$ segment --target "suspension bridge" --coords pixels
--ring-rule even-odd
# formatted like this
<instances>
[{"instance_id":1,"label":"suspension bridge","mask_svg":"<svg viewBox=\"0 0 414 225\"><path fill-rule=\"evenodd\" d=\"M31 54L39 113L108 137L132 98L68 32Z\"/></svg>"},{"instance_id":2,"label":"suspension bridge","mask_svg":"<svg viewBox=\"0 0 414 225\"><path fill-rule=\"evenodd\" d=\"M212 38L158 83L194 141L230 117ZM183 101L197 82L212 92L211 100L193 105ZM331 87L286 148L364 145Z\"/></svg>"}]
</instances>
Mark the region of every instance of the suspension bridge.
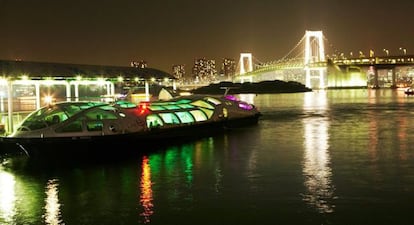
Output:
<instances>
[{"instance_id":1,"label":"suspension bridge","mask_svg":"<svg viewBox=\"0 0 414 225\"><path fill-rule=\"evenodd\" d=\"M251 53L241 53L237 69L238 70L234 80L237 82L257 82L267 80L295 81L303 84L307 87L316 89L333 88L366 87L406 87L411 85L414 79L414 55L408 55L405 48L403 54L390 56L386 50L386 56L375 57L371 50L368 57L361 52L355 57L345 57L344 54L337 54L327 55L325 47L329 40L323 35L322 31L306 31L304 36L297 43L285 56L278 60L264 63L254 59Z\"/></svg>"}]
</instances>

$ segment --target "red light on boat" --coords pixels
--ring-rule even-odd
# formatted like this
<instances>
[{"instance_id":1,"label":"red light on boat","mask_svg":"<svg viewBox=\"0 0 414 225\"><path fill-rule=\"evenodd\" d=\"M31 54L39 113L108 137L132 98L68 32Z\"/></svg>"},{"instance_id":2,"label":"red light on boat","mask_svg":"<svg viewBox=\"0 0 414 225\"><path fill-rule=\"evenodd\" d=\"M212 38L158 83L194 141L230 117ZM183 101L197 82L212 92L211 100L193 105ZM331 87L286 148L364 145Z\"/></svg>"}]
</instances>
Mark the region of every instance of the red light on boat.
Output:
<instances>
[{"instance_id":1,"label":"red light on boat","mask_svg":"<svg viewBox=\"0 0 414 225\"><path fill-rule=\"evenodd\" d=\"M143 101L139 103L137 107L138 107L138 114L141 115L148 113L149 109L150 102L146 101Z\"/></svg>"}]
</instances>

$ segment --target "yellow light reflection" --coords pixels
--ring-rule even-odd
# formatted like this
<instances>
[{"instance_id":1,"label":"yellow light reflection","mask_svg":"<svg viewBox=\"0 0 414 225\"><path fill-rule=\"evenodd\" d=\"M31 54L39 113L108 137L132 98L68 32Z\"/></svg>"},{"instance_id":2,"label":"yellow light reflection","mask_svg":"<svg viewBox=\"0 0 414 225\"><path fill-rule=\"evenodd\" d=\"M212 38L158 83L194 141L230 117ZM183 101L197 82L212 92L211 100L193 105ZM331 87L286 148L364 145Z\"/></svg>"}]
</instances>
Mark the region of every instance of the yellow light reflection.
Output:
<instances>
[{"instance_id":1,"label":"yellow light reflection","mask_svg":"<svg viewBox=\"0 0 414 225\"><path fill-rule=\"evenodd\" d=\"M254 104L254 100L256 95L254 94L240 94L239 97L240 100L243 101L244 101L250 104Z\"/></svg>"},{"instance_id":2,"label":"yellow light reflection","mask_svg":"<svg viewBox=\"0 0 414 225\"><path fill-rule=\"evenodd\" d=\"M151 171L149 163L149 159L145 156L144 156L142 164L141 184L140 185L141 193L140 198L140 202L143 208L143 212L140 214L143 218L144 219L143 223L149 223L151 215L154 213L152 200L153 200L152 186L151 177Z\"/></svg>"},{"instance_id":3,"label":"yellow light reflection","mask_svg":"<svg viewBox=\"0 0 414 225\"><path fill-rule=\"evenodd\" d=\"M16 214L16 203L15 182L16 184L15 178L12 174L2 170L1 165L0 167L0 221L2 221L6 224L14 224L13 219Z\"/></svg>"},{"instance_id":4,"label":"yellow light reflection","mask_svg":"<svg viewBox=\"0 0 414 225\"><path fill-rule=\"evenodd\" d=\"M62 220L61 221L61 216L60 205L58 195L58 181L57 179L53 179L48 181L46 188L45 195L46 193L45 205L45 209L46 211L44 217L46 225L47 224L54 224L52 225L59 224L64 224Z\"/></svg>"},{"instance_id":5,"label":"yellow light reflection","mask_svg":"<svg viewBox=\"0 0 414 225\"><path fill-rule=\"evenodd\" d=\"M5 85L6 87L8 80L7 82L7 78L1 77L0 80L0 85Z\"/></svg>"},{"instance_id":6,"label":"yellow light reflection","mask_svg":"<svg viewBox=\"0 0 414 225\"><path fill-rule=\"evenodd\" d=\"M329 118L326 116L316 116L312 115L304 119L303 118L304 130L304 145L305 149L303 165L303 172L305 180L305 186L308 192L303 195L303 200L317 209L321 213L330 213L334 211L334 206L331 201L334 197L334 188L331 183L332 171L329 165L330 161L329 152L329 137L328 133L329 123ZM328 108L327 100L325 91L321 92L315 93L306 93L305 98L304 109L316 114L324 114L327 112Z\"/></svg>"}]
</instances>

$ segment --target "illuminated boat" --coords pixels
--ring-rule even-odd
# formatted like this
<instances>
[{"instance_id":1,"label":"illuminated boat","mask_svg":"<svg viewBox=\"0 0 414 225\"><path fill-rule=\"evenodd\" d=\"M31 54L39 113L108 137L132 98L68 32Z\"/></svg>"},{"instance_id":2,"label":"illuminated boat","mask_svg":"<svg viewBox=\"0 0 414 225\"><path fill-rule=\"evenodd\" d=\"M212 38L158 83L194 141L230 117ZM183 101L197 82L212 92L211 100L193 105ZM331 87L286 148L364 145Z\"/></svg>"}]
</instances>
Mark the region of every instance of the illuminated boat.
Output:
<instances>
[{"instance_id":1,"label":"illuminated boat","mask_svg":"<svg viewBox=\"0 0 414 225\"><path fill-rule=\"evenodd\" d=\"M137 105L126 101L112 103L94 102L63 102L50 105L33 112L25 118L13 134L6 137L0 137L0 152L6 153L16 149L29 155L41 152L45 149L50 149L57 154L63 148L82 143L71 151L78 150L85 153L90 146L100 145L107 148L124 144L131 147L133 142L137 146L160 142L167 142L181 139L213 135L218 131L238 126L257 123L260 113L254 105L239 100L231 96L223 96L219 97L191 95L179 97L163 101L142 102Z\"/></svg>"}]
</instances>

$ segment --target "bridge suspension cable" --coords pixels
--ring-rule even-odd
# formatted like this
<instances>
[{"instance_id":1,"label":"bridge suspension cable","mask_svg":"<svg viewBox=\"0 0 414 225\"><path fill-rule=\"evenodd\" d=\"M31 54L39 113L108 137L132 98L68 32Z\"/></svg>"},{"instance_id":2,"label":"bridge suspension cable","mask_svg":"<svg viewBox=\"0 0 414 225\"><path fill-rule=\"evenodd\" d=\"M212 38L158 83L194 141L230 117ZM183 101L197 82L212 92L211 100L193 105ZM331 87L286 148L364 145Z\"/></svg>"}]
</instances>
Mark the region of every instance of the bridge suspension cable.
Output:
<instances>
[{"instance_id":1,"label":"bridge suspension cable","mask_svg":"<svg viewBox=\"0 0 414 225\"><path fill-rule=\"evenodd\" d=\"M304 35L292 49L284 56L279 60L282 61L284 60L294 51L302 44L303 44L303 42L306 37L306 35ZM297 55L294 57L293 57L294 59Z\"/></svg>"},{"instance_id":2,"label":"bridge suspension cable","mask_svg":"<svg viewBox=\"0 0 414 225\"><path fill-rule=\"evenodd\" d=\"M304 46L302 46L306 37L306 35L304 35L296 44L290 51L281 58L280 59L265 63L262 63L260 64L265 66L280 63L282 62L293 61L297 59L302 59L304 58L303 47ZM296 54L295 52L296 50Z\"/></svg>"}]
</instances>

